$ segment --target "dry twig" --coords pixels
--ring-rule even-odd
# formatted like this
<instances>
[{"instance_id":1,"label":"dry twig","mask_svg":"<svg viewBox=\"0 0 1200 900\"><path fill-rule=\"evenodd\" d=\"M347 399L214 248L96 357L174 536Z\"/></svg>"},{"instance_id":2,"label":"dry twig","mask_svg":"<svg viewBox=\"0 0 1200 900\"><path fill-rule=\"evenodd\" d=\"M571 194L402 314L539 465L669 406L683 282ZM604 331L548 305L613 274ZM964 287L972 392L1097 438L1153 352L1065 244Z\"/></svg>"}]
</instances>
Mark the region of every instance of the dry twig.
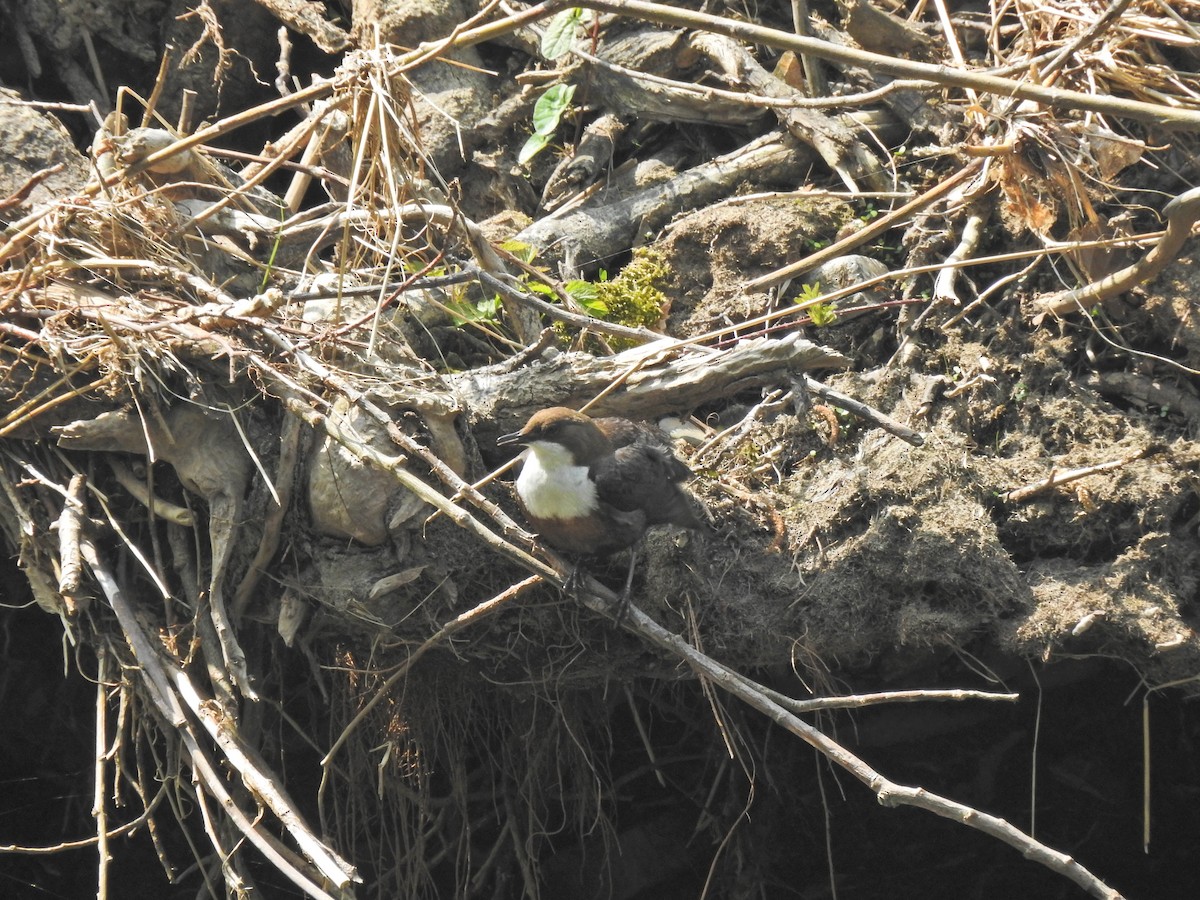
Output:
<instances>
[{"instance_id":1,"label":"dry twig","mask_svg":"<svg viewBox=\"0 0 1200 900\"><path fill-rule=\"evenodd\" d=\"M1151 452L1151 447L1137 450L1118 459L1079 468L1064 470L1054 469L1043 479L1010 491L1000 496L1003 501L1013 503L1023 502L1059 486L1096 474L1118 470L1132 462L1145 457Z\"/></svg>"},{"instance_id":2,"label":"dry twig","mask_svg":"<svg viewBox=\"0 0 1200 900\"><path fill-rule=\"evenodd\" d=\"M1042 844L1004 820L916 787L901 785L891 781L823 733L799 718L740 674L724 666L693 647L680 637L663 628L635 607L630 607L624 621L626 628L672 655L687 662L699 675L765 715L777 724L803 740L832 762L844 769L873 791L883 806L914 806L983 832L1017 849L1027 858L1035 861L1066 877L1100 900L1122 900L1120 895L1071 857ZM616 596L595 581L590 581L581 599L593 611L607 616L617 600Z\"/></svg>"}]
</instances>

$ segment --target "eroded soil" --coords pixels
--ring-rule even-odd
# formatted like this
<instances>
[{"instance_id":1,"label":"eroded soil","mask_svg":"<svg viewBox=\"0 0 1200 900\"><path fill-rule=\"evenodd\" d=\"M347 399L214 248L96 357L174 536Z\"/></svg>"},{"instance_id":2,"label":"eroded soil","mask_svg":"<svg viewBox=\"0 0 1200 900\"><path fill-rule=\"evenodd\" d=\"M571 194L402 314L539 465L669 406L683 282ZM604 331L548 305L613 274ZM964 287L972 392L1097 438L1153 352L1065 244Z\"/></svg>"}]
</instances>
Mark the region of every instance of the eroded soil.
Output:
<instances>
[{"instance_id":1,"label":"eroded soil","mask_svg":"<svg viewBox=\"0 0 1200 900\"><path fill-rule=\"evenodd\" d=\"M855 359L854 371L824 378L829 384L923 430L926 443L916 448L834 411L839 433L831 435L828 408L767 415L733 451L703 462L755 496L751 504L700 480L700 489L717 511L718 530L760 535L760 553L738 547L706 608L776 631L778 614L816 652L846 661L938 647L988 645L1034 659L1097 653L1127 660L1152 683L1189 679L1200 665L1200 642L1193 628L1200 581L1200 420L1194 415L1194 380L1183 367L1158 380L1139 374L1135 354L1111 345L1086 316L1033 326L1013 298L978 311L953 328L909 328L913 317L869 316L807 332ZM741 284L829 235L787 205L774 200L694 213L677 223L664 243L671 267L687 275L672 303L672 323L685 335L769 312L767 295L745 295ZM1162 355L1194 369L1198 361L1195 260L1185 257L1143 293L1122 299L1104 314L1137 352ZM800 590L764 596L737 590L738 571L751 568ZM1021 498L1006 495L1059 474L1109 462L1116 466ZM729 410L712 411L727 425Z\"/></svg>"}]
</instances>

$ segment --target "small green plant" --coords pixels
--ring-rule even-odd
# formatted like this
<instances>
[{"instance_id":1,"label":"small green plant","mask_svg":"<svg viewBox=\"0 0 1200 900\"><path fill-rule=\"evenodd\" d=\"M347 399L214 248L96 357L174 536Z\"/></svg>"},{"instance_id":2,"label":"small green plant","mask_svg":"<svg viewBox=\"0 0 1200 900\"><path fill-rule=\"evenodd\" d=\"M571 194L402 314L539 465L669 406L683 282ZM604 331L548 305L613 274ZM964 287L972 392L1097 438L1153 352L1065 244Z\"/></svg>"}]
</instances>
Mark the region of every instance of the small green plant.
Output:
<instances>
[{"instance_id":1,"label":"small green plant","mask_svg":"<svg viewBox=\"0 0 1200 900\"><path fill-rule=\"evenodd\" d=\"M470 324L497 323L502 306L498 295L472 303L467 300L460 299L451 301L447 306L452 322L457 328Z\"/></svg>"},{"instance_id":2,"label":"small green plant","mask_svg":"<svg viewBox=\"0 0 1200 900\"><path fill-rule=\"evenodd\" d=\"M547 89L539 98L534 106L533 119L534 132L519 151L518 162L523 165L529 162L549 144L558 126L565 111L570 107L576 88L574 84L556 84Z\"/></svg>"},{"instance_id":3,"label":"small green plant","mask_svg":"<svg viewBox=\"0 0 1200 900\"><path fill-rule=\"evenodd\" d=\"M670 273L661 253L647 248L634 250L633 258L616 277L610 280L608 272L601 268L595 281L573 279L562 283L561 289L580 307L596 318L634 327L655 326L661 319L667 298L658 285L665 282ZM497 322L502 309L500 297L495 296L490 299L472 303L465 300L457 300L447 304L455 326ZM510 239L498 247L532 268L536 268L537 251L534 246ZM524 290L544 296L548 302L557 302L560 296L553 286L527 272L519 277ZM618 338L609 340L613 347L624 347L626 343Z\"/></svg>"},{"instance_id":4,"label":"small green plant","mask_svg":"<svg viewBox=\"0 0 1200 900\"><path fill-rule=\"evenodd\" d=\"M800 295L793 301L799 304L809 303L818 299L821 295L821 286L818 281L813 283L803 283Z\"/></svg>"},{"instance_id":5,"label":"small green plant","mask_svg":"<svg viewBox=\"0 0 1200 900\"><path fill-rule=\"evenodd\" d=\"M837 314L834 303L829 302L815 304L808 309L809 316L814 326L818 327L824 327L832 324L837 318Z\"/></svg>"},{"instance_id":6,"label":"small green plant","mask_svg":"<svg viewBox=\"0 0 1200 900\"><path fill-rule=\"evenodd\" d=\"M562 288L579 306L589 311L592 315L602 318L608 315L608 307L599 296L599 292L595 284L582 280L572 279L563 283ZM551 302L557 299L557 294L551 286L543 282L537 281L527 281L524 286L532 292L542 294Z\"/></svg>"},{"instance_id":7,"label":"small green plant","mask_svg":"<svg viewBox=\"0 0 1200 900\"><path fill-rule=\"evenodd\" d=\"M835 303L831 301L822 303L818 301L822 294L820 282L803 284L800 295L795 298L794 302L798 305L802 305L808 313L813 325L817 327L823 327L831 324L837 319L837 315Z\"/></svg>"},{"instance_id":8,"label":"small green plant","mask_svg":"<svg viewBox=\"0 0 1200 900\"><path fill-rule=\"evenodd\" d=\"M545 59L552 61L566 54L570 49L579 27L590 22L593 15L592 11L579 8L571 8L560 12L552 18L543 33L540 45L541 53Z\"/></svg>"}]
</instances>

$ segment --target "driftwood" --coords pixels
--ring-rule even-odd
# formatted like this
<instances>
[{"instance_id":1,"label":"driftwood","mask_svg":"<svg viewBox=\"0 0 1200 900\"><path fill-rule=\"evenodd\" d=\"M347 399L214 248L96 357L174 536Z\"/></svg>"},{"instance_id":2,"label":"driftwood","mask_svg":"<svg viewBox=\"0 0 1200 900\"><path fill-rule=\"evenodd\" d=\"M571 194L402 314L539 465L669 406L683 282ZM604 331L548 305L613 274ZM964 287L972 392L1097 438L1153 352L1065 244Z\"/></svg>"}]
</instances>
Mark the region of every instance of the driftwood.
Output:
<instances>
[{"instance_id":1,"label":"driftwood","mask_svg":"<svg viewBox=\"0 0 1200 900\"><path fill-rule=\"evenodd\" d=\"M776 111L783 126L795 137L813 148L833 171L837 172L850 190L858 190L860 181L864 189L885 190L891 187L877 160L872 154L851 120L843 121L813 109L789 108L782 104ZM692 45L715 61L733 82L747 86L750 92L786 102L796 96L796 91L764 69L743 46L727 37L702 33L693 38Z\"/></svg>"},{"instance_id":2,"label":"driftwood","mask_svg":"<svg viewBox=\"0 0 1200 900\"><path fill-rule=\"evenodd\" d=\"M1034 319L1039 323L1047 316L1062 316L1075 311L1085 312L1094 306L1128 291L1155 278L1178 254L1191 235L1193 226L1200 217L1200 188L1193 188L1172 199L1163 209L1162 215L1167 219L1167 226L1158 242L1138 261L1086 286L1037 298L1033 305Z\"/></svg>"},{"instance_id":3,"label":"driftwood","mask_svg":"<svg viewBox=\"0 0 1200 900\"><path fill-rule=\"evenodd\" d=\"M912 23L880 8L867 0L839 0L839 5L844 13L845 32L863 48L875 52L894 54L898 52L908 56L926 57L932 48L933 39Z\"/></svg>"},{"instance_id":4,"label":"driftwood","mask_svg":"<svg viewBox=\"0 0 1200 900\"><path fill-rule=\"evenodd\" d=\"M606 99L606 105L623 116L640 121L716 124L745 127L762 118L763 111L728 93L694 85L689 75L696 70L698 61L692 42L683 31L669 31L633 26L612 38L606 38L595 54L580 49L578 54L588 67L589 90Z\"/></svg>"},{"instance_id":5,"label":"driftwood","mask_svg":"<svg viewBox=\"0 0 1200 900\"><path fill-rule=\"evenodd\" d=\"M484 442L494 428L496 435L517 429L535 410L554 405L587 406L593 415L619 415L644 420L688 409L744 391L782 384L806 371L844 367L850 361L841 354L794 335L781 340L760 339L743 341L729 350L715 352L667 341L638 347L611 357L555 353L528 368L515 371L475 371L448 379L474 421L484 423Z\"/></svg>"},{"instance_id":6,"label":"driftwood","mask_svg":"<svg viewBox=\"0 0 1200 900\"><path fill-rule=\"evenodd\" d=\"M106 413L90 421L78 421L60 429L58 441L62 447L80 450L133 453L165 460L174 467L185 487L208 502L211 558L208 598L212 620L225 662L243 697L258 699L247 669L246 660L225 600L227 569L234 547L252 466L243 434L234 422L232 410L209 415L196 405L185 404L173 408L168 415L140 417L129 413ZM226 709L234 709L232 698L226 698Z\"/></svg>"},{"instance_id":7,"label":"driftwood","mask_svg":"<svg viewBox=\"0 0 1200 900\"><path fill-rule=\"evenodd\" d=\"M542 219L517 234L517 240L561 255L565 277L573 277L582 270L609 259L630 246L639 228L659 228L679 212L709 204L749 185L768 187L787 182L810 158L807 149L790 137L773 134L755 140L733 152L712 160L614 203L582 209L559 218L552 216Z\"/></svg>"}]
</instances>

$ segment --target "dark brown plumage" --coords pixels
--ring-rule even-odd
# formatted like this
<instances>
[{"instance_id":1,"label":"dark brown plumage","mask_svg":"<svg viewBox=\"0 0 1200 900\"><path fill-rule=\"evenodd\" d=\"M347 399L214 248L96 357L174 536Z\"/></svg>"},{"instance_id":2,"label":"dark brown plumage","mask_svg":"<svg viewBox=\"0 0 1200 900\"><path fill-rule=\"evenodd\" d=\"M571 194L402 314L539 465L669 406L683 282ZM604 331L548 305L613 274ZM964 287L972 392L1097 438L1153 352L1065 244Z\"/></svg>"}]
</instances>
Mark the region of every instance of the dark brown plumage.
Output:
<instances>
[{"instance_id":1,"label":"dark brown plumage","mask_svg":"<svg viewBox=\"0 0 1200 900\"><path fill-rule=\"evenodd\" d=\"M563 407L553 407L536 412L519 432L500 437L498 445L523 445L529 448L515 489L528 519L541 538L551 547L576 556L602 556L635 546L650 526L667 523L695 529L702 526L689 498L679 484L692 473L648 427L620 417L594 418ZM626 595L633 570L632 562Z\"/></svg>"}]
</instances>

